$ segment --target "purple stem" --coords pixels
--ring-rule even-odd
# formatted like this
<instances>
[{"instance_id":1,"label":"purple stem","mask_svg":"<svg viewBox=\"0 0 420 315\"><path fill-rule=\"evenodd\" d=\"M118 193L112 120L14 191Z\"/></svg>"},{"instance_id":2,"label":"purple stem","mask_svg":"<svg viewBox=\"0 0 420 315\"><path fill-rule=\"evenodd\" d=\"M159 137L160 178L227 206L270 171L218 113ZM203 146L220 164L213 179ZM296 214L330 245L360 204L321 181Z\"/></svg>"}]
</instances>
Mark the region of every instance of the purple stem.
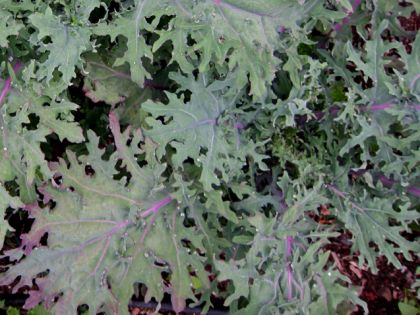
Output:
<instances>
[{"instance_id":1,"label":"purple stem","mask_svg":"<svg viewBox=\"0 0 420 315\"><path fill-rule=\"evenodd\" d=\"M408 192L411 194L415 195L416 197L420 197L420 188L412 186L411 186L407 189L407 193Z\"/></svg>"},{"instance_id":2,"label":"purple stem","mask_svg":"<svg viewBox=\"0 0 420 315\"><path fill-rule=\"evenodd\" d=\"M4 99L5 99L7 94L10 90L11 88L12 78L9 76L6 80L0 94L0 106ZM14 72L18 72L22 67L22 63L18 62L13 67Z\"/></svg>"},{"instance_id":3,"label":"purple stem","mask_svg":"<svg viewBox=\"0 0 420 315\"><path fill-rule=\"evenodd\" d=\"M292 254L293 238L292 236L287 236L286 239L286 258L290 257Z\"/></svg>"},{"instance_id":4,"label":"purple stem","mask_svg":"<svg viewBox=\"0 0 420 315\"><path fill-rule=\"evenodd\" d=\"M397 182L381 174L378 178L385 187L390 188L395 184L399 184ZM346 197L345 193L339 190L334 186L327 183L326 187L330 190L336 195L342 198L346 198ZM420 188L414 186L410 186L405 190L409 193L416 196L416 197L420 197Z\"/></svg>"},{"instance_id":5,"label":"purple stem","mask_svg":"<svg viewBox=\"0 0 420 315\"><path fill-rule=\"evenodd\" d=\"M373 104L369 106L360 107L362 112L373 111L380 111L385 110L392 107L394 104L387 102L386 103L378 104ZM420 110L420 104L416 104L414 105L407 105L417 110Z\"/></svg>"},{"instance_id":6,"label":"purple stem","mask_svg":"<svg viewBox=\"0 0 420 315\"><path fill-rule=\"evenodd\" d=\"M280 33L284 33L287 29L283 26L279 26L278 28L277 26L277 32Z\"/></svg>"},{"instance_id":7,"label":"purple stem","mask_svg":"<svg viewBox=\"0 0 420 315\"><path fill-rule=\"evenodd\" d=\"M290 262L287 266L286 268L287 272L287 297L289 301L293 299L292 288L293 273Z\"/></svg>"},{"instance_id":8,"label":"purple stem","mask_svg":"<svg viewBox=\"0 0 420 315\"><path fill-rule=\"evenodd\" d=\"M163 199L155 203L149 208L141 213L140 215L142 218L147 216L151 214L151 213L155 213L159 211L159 209L170 203L173 200L172 197L168 196Z\"/></svg>"},{"instance_id":9,"label":"purple stem","mask_svg":"<svg viewBox=\"0 0 420 315\"><path fill-rule=\"evenodd\" d=\"M334 186L329 184L327 184L326 187L333 192L333 193L342 198L346 198L346 194L343 192L339 190Z\"/></svg>"},{"instance_id":10,"label":"purple stem","mask_svg":"<svg viewBox=\"0 0 420 315\"><path fill-rule=\"evenodd\" d=\"M362 0L354 0L353 4L352 5L352 11L348 12L347 16L339 23L334 26L334 29L337 33L341 31L342 27L346 25L350 20L350 18L357 9L361 3Z\"/></svg>"},{"instance_id":11,"label":"purple stem","mask_svg":"<svg viewBox=\"0 0 420 315\"><path fill-rule=\"evenodd\" d=\"M241 122L237 122L234 124L234 128L240 130L244 129L245 127Z\"/></svg>"},{"instance_id":12,"label":"purple stem","mask_svg":"<svg viewBox=\"0 0 420 315\"><path fill-rule=\"evenodd\" d=\"M217 123L216 119L206 119L199 121L192 126L198 125L197 126L208 124L213 125L215 125Z\"/></svg>"},{"instance_id":13,"label":"purple stem","mask_svg":"<svg viewBox=\"0 0 420 315\"><path fill-rule=\"evenodd\" d=\"M420 74L417 74L410 83L410 89L411 91L414 87L418 79L420 79Z\"/></svg>"},{"instance_id":14,"label":"purple stem","mask_svg":"<svg viewBox=\"0 0 420 315\"><path fill-rule=\"evenodd\" d=\"M319 274L316 274L315 277L315 279L319 287L321 292L320 292L323 299L325 305L328 305L328 294L323 282L322 281L321 276L320 278Z\"/></svg>"},{"instance_id":15,"label":"purple stem","mask_svg":"<svg viewBox=\"0 0 420 315\"><path fill-rule=\"evenodd\" d=\"M393 105L390 103L384 103L382 104L374 104L367 108L369 110L376 111L385 110L391 107Z\"/></svg>"},{"instance_id":16,"label":"purple stem","mask_svg":"<svg viewBox=\"0 0 420 315\"><path fill-rule=\"evenodd\" d=\"M283 191L281 189L277 189L275 184L274 186L273 184L272 188L272 192L277 198L279 202L280 208L279 210L281 211L285 211L288 207L287 203L286 203Z\"/></svg>"},{"instance_id":17,"label":"purple stem","mask_svg":"<svg viewBox=\"0 0 420 315\"><path fill-rule=\"evenodd\" d=\"M382 185L388 188L390 188L397 182L389 178L384 175L380 175L378 179L381 181Z\"/></svg>"},{"instance_id":18,"label":"purple stem","mask_svg":"<svg viewBox=\"0 0 420 315\"><path fill-rule=\"evenodd\" d=\"M380 111L385 110L392 107L394 104L388 102L386 103L378 104L374 104L367 106L361 106L360 109L361 112L376 111ZM295 120L298 125L304 125L308 120L308 115L297 115ZM332 106L328 111L333 118L337 117L340 110L341 109L337 106ZM315 116L314 119L318 121L325 117L326 113L327 112L319 111L314 111L313 114ZM416 110L420 110L420 104L416 104L414 105L408 105Z\"/></svg>"},{"instance_id":19,"label":"purple stem","mask_svg":"<svg viewBox=\"0 0 420 315\"><path fill-rule=\"evenodd\" d=\"M287 297L289 301L293 299L292 285L293 279L293 273L290 262L288 262L287 265L286 269L287 275ZM286 239L286 259L292 256L293 237L291 236L287 236Z\"/></svg>"},{"instance_id":20,"label":"purple stem","mask_svg":"<svg viewBox=\"0 0 420 315\"><path fill-rule=\"evenodd\" d=\"M389 178L382 174L380 174L378 178L379 180L380 182L381 180L382 185L388 188L392 188L393 185L398 184L398 182L394 180ZM405 190L409 193L416 196L416 197L420 197L420 188L414 186L410 186Z\"/></svg>"},{"instance_id":21,"label":"purple stem","mask_svg":"<svg viewBox=\"0 0 420 315\"><path fill-rule=\"evenodd\" d=\"M103 234L101 235L90 239L83 244L82 245L83 248L91 244L111 237L117 233L121 230L125 228L132 223L130 220L125 220L118 223L112 228Z\"/></svg>"}]
</instances>

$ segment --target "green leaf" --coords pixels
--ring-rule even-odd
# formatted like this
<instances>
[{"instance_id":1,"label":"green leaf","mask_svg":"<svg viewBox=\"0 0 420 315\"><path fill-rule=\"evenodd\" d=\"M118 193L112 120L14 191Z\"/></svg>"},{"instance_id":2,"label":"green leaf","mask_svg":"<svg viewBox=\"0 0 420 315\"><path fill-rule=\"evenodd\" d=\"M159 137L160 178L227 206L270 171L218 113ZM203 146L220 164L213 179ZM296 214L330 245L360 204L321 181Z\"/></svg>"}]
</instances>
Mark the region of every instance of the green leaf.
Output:
<instances>
[{"instance_id":1,"label":"green leaf","mask_svg":"<svg viewBox=\"0 0 420 315\"><path fill-rule=\"evenodd\" d=\"M34 308L28 311L28 315L50 315L51 313L45 310L45 308L41 305L39 305Z\"/></svg>"},{"instance_id":2,"label":"green leaf","mask_svg":"<svg viewBox=\"0 0 420 315\"><path fill-rule=\"evenodd\" d=\"M130 70L132 81L142 86L146 78L150 79L150 75L143 66L142 58L152 58L151 46L147 45L144 37L139 34L145 27L145 17L163 5L147 0L138 0L134 11L119 16L110 23L108 25L103 23L93 28L93 33L100 36L110 36L111 41L115 42L118 36L123 36L126 40L127 48L123 56L117 59L113 65L115 67L123 65L127 62L130 66Z\"/></svg>"},{"instance_id":3,"label":"green leaf","mask_svg":"<svg viewBox=\"0 0 420 315\"><path fill-rule=\"evenodd\" d=\"M242 297L248 298L249 292L249 282L250 276L245 269L240 269L232 262L228 263L220 260L216 260L215 263L216 268L219 270L218 280L223 281L228 279L232 280L235 291L225 300L224 305L229 306L233 301ZM242 263L238 261L239 265Z\"/></svg>"},{"instance_id":4,"label":"green leaf","mask_svg":"<svg viewBox=\"0 0 420 315\"><path fill-rule=\"evenodd\" d=\"M80 54L91 49L90 37L91 33L89 29L77 26L74 26L62 23L58 17L54 15L51 9L48 6L44 13L35 13L30 16L30 22L36 27L38 31L35 36L37 41L34 44L40 45L45 51L48 51L48 57L44 62L40 63L40 67L37 73L39 79L46 77L48 83L53 78L53 74L56 69L60 71L62 75L62 80L68 84L75 75L75 66L81 67L81 61ZM51 38L51 43L45 44L41 41L47 37Z\"/></svg>"},{"instance_id":5,"label":"green leaf","mask_svg":"<svg viewBox=\"0 0 420 315\"><path fill-rule=\"evenodd\" d=\"M3 172L2 179L7 180L18 179L22 200L26 203L33 203L36 197L33 184L39 179L48 179L53 175L39 145L47 142L46 137L54 132L62 140L66 139L77 144L84 140L82 129L74 122L72 112L78 108L76 104L63 99L52 100L46 96L40 96L30 88L10 91L6 102L1 108L0 126L3 131L0 136L0 146L3 148L0 153L1 163L6 168ZM39 118L34 129L34 117Z\"/></svg>"},{"instance_id":6,"label":"green leaf","mask_svg":"<svg viewBox=\"0 0 420 315\"><path fill-rule=\"evenodd\" d=\"M23 27L24 26L14 19L12 15L7 12L3 11L0 8L0 47L8 47L8 37L13 35L16 36L20 33L19 32Z\"/></svg>"},{"instance_id":7,"label":"green leaf","mask_svg":"<svg viewBox=\"0 0 420 315\"><path fill-rule=\"evenodd\" d=\"M13 230L5 219L4 220L6 210L9 206L15 209L19 209L18 208L23 206L19 198L13 197L6 191L1 182L0 183L0 248L2 248L7 231L9 230L13 231Z\"/></svg>"},{"instance_id":8,"label":"green leaf","mask_svg":"<svg viewBox=\"0 0 420 315\"><path fill-rule=\"evenodd\" d=\"M20 313L19 309L18 309L14 307L9 307L7 310L7 315L19 315Z\"/></svg>"},{"instance_id":9,"label":"green leaf","mask_svg":"<svg viewBox=\"0 0 420 315\"><path fill-rule=\"evenodd\" d=\"M365 197L362 206L348 199L335 188L331 188L337 199L335 203L339 210L337 214L338 218L343 221L346 227L353 234L352 241L353 241L352 252L359 251L359 264L361 265L366 261L375 274L378 270L376 264L376 257L380 254L384 255L396 268L403 268L396 254L401 252L407 260L412 260L410 252L420 250L418 244L409 241L400 234L404 231L410 232L409 223L420 219L418 212L414 210L409 212L410 204L403 205L399 211L395 211L392 207L392 201L385 199L370 199ZM379 253L375 252L370 245L372 243L377 244L379 249ZM396 220L400 224L394 225L390 224L390 220Z\"/></svg>"},{"instance_id":10,"label":"green leaf","mask_svg":"<svg viewBox=\"0 0 420 315\"><path fill-rule=\"evenodd\" d=\"M407 302L399 302L398 305L398 307L402 315L414 315L418 314L419 310L419 308L414 305L412 305Z\"/></svg>"},{"instance_id":11,"label":"green leaf","mask_svg":"<svg viewBox=\"0 0 420 315\"><path fill-rule=\"evenodd\" d=\"M85 95L91 99L95 103L100 102L104 102L111 105L115 105L122 102L135 93L134 97L138 97L141 95L135 92L140 90L139 86L131 81L130 74L126 72L128 67L124 66L121 66L117 68L112 68L103 63L97 56L93 55L86 60L86 73L87 73L83 88Z\"/></svg>"},{"instance_id":12,"label":"green leaf","mask_svg":"<svg viewBox=\"0 0 420 315\"><path fill-rule=\"evenodd\" d=\"M418 101L420 101L420 76L419 78L420 70L420 36L417 34L416 38L412 45L412 52L409 56L407 53L402 54L402 58L404 61L407 72L404 76L405 80L405 84L406 84L411 94L415 95Z\"/></svg>"},{"instance_id":13,"label":"green leaf","mask_svg":"<svg viewBox=\"0 0 420 315\"><path fill-rule=\"evenodd\" d=\"M120 290L114 283L121 284L121 293L124 298L130 298L125 291L137 281L141 281L148 285L152 293L160 292L159 285L149 271L142 277L134 279L126 277L134 261L145 262L136 255L143 255L145 251L138 252L134 249L148 233L147 222L142 225L135 218L141 218L156 213L172 200L163 198L164 202L156 203L163 194L162 188L152 191L143 189L146 185L138 186L130 192L122 182L118 182L109 177L109 172L115 163L101 160L91 164L96 174L89 178L84 171L86 165L80 165L74 154L68 151L69 169L63 160L58 169L63 178L63 186L58 188L48 188L48 195L55 200L57 204L54 210L34 208L31 213L36 220L30 232L22 237L22 247L14 252L24 251L28 256L19 264L7 271L2 278L2 283L11 283L18 275L22 277L18 287L32 281L39 273L49 270L48 276L37 279L41 294L31 290L30 297L26 302L25 307L29 308L43 301L50 303L51 297L61 292L63 295L54 307L54 312L67 313L75 313L78 306L82 304L90 305L93 314L102 309L109 310L115 307L126 308L128 300L115 301L106 283L112 283L113 295L120 296ZM48 232L48 247L38 248L41 237ZM65 187L71 186L75 190L71 195ZM95 137L91 132L92 143L97 144ZM90 145L90 151L97 150ZM138 179L138 184L146 179ZM160 293L156 298L162 299Z\"/></svg>"},{"instance_id":14,"label":"green leaf","mask_svg":"<svg viewBox=\"0 0 420 315\"><path fill-rule=\"evenodd\" d=\"M224 95L224 90L231 82L229 77L224 81L218 81L208 84L205 76L200 76L199 80L187 81L186 77L178 75L172 77L182 84L188 84L187 88L193 92L192 99L184 105L184 101L173 94L166 93L169 100L169 105L147 102L141 107L146 111L154 116L145 120L152 128L145 133L161 146L158 151L161 156L166 145L170 144L177 150L172 157L173 164L177 167L183 167L183 162L188 158L192 158L196 164L202 166L202 170L200 180L206 191L210 191L213 185L220 185L220 178L227 181L229 177L237 173L245 162L247 156L253 157L255 161L260 163L260 167L265 168L261 160L265 157L257 152L258 145L249 140L247 144L241 145L241 138L232 121L229 121L228 111L233 109L233 105L240 92L236 95ZM161 116L165 117L165 124L156 118ZM217 176L217 172L221 172L221 176Z\"/></svg>"},{"instance_id":15,"label":"green leaf","mask_svg":"<svg viewBox=\"0 0 420 315\"><path fill-rule=\"evenodd\" d=\"M389 100L390 97L389 90L386 84L391 78L386 74L385 67L387 64L384 54L388 52L392 49L401 49L401 45L394 43L386 43L381 37L381 35L388 26L388 21L384 19L375 29L371 40L366 40L366 47L364 53L360 54L353 48L351 42L347 42L346 47L348 55L348 60L354 62L358 69L363 71L366 81L369 77L373 82L373 87L369 89L365 92L371 101L377 104L383 103Z\"/></svg>"},{"instance_id":16,"label":"green leaf","mask_svg":"<svg viewBox=\"0 0 420 315\"><path fill-rule=\"evenodd\" d=\"M235 81L238 87L242 87L248 83L248 76L251 83L250 93L257 99L267 95L267 85L272 81L275 72L281 61L273 55L276 50L285 50L286 45L279 40L278 27L284 27L290 29L294 34L300 31L299 25L304 16L317 9L320 14L321 1L301 5L295 2L285 1L264 1L260 0L251 4L238 0L225 3L186 0L175 3L166 0L157 2L141 0L137 2L135 10L129 11L119 16L109 25L102 24L95 28L94 33L103 36L110 35L112 42L120 35L127 39L127 49L123 57L118 58L114 66L121 65L126 62L130 63L131 75L133 81L142 85L149 75L141 63L141 56L152 60L152 52L156 52L166 42L171 41L174 49L170 63L177 62L183 71L190 73L194 67L194 51L199 52L202 56L199 67L201 73L209 70L208 64L211 59L224 60L228 55L229 59L228 67L231 71L236 70L237 74ZM174 19L166 30L156 31L160 38L155 41L152 51L139 32L155 28L163 15L173 15ZM190 36L194 39L195 43L192 47L185 44ZM252 29L247 36L242 35L242 30ZM155 17L152 22L148 23L144 19L151 16ZM287 68L293 72L295 66Z\"/></svg>"},{"instance_id":17,"label":"green leaf","mask_svg":"<svg viewBox=\"0 0 420 315\"><path fill-rule=\"evenodd\" d=\"M205 194L207 198L206 207L207 209L211 209L212 204L216 209L216 212L219 213L226 218L234 223L238 223L238 220L235 214L229 207L229 202L223 201L222 197L220 192L215 191L210 191Z\"/></svg>"}]
</instances>

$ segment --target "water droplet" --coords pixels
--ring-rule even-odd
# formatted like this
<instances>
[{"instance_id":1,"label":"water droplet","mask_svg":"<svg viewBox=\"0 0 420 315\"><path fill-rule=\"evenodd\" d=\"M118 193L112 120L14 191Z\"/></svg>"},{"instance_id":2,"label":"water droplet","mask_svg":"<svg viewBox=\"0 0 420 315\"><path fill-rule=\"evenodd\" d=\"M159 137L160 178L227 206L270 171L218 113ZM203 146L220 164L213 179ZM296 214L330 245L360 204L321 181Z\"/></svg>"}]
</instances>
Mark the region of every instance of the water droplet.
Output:
<instances>
[{"instance_id":1,"label":"water droplet","mask_svg":"<svg viewBox=\"0 0 420 315\"><path fill-rule=\"evenodd\" d=\"M331 272L328 272L328 276L331 276Z\"/></svg>"},{"instance_id":2,"label":"water droplet","mask_svg":"<svg viewBox=\"0 0 420 315\"><path fill-rule=\"evenodd\" d=\"M150 257L149 256L149 255L146 251L144 254L145 259L146 258Z\"/></svg>"},{"instance_id":3,"label":"water droplet","mask_svg":"<svg viewBox=\"0 0 420 315\"><path fill-rule=\"evenodd\" d=\"M6 151L7 151L7 147L4 147L3 150Z\"/></svg>"}]
</instances>

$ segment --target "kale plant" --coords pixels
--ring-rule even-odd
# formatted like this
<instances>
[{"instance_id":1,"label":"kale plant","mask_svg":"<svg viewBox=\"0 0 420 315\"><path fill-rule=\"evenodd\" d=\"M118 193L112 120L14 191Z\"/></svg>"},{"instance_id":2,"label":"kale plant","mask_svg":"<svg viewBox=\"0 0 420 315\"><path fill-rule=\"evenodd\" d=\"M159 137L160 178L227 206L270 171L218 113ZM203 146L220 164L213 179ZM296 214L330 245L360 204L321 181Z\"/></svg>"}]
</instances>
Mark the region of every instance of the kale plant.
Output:
<instances>
[{"instance_id":1,"label":"kale plant","mask_svg":"<svg viewBox=\"0 0 420 315\"><path fill-rule=\"evenodd\" d=\"M420 10L419 2L375 0L0 0L0 60L1 64L0 125L0 236L4 269L0 276L0 284L30 292L24 307L30 309L41 303L55 314L76 314L83 304L89 313L128 314L128 303L134 295L160 303L168 295L176 312L199 305L205 314L219 298L232 314L327 314L348 313L356 307L367 312L367 305L339 270L325 247L331 239L347 232L360 265L377 273L376 258L382 255L397 268L402 268L399 257L412 260L420 249L415 239L406 238L419 218L420 177L418 170L420 155L420 35L402 28L398 18ZM32 223L30 229L17 236L10 218L26 215ZM321 208L329 220L319 219Z\"/></svg>"}]
</instances>

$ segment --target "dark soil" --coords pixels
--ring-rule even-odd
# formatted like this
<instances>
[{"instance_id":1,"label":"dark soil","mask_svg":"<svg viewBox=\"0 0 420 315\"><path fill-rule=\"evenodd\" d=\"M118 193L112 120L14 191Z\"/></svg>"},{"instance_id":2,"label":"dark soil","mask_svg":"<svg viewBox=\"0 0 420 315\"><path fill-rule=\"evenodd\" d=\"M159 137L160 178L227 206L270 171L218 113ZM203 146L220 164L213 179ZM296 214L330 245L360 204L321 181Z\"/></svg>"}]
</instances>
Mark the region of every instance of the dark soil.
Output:
<instances>
[{"instance_id":1,"label":"dark soil","mask_svg":"<svg viewBox=\"0 0 420 315\"><path fill-rule=\"evenodd\" d=\"M411 288L416 279L416 269L420 264L420 259L416 254L412 253L412 261L408 261L401 255L397 256L403 267L400 270L388 263L387 259L383 256L378 257L377 261L378 273L374 274L365 267L358 268L358 255L351 253L351 244L350 240L351 236L349 233L344 233L339 237L330 241L332 242L324 248L331 251L330 259L334 262L341 273L349 278L353 285L360 288L360 298L367 302L369 310L369 314L376 315L394 315L401 314L398 304L406 299L415 299L417 293ZM360 315L364 314L363 309L359 308L351 314L354 315Z\"/></svg>"}]
</instances>

